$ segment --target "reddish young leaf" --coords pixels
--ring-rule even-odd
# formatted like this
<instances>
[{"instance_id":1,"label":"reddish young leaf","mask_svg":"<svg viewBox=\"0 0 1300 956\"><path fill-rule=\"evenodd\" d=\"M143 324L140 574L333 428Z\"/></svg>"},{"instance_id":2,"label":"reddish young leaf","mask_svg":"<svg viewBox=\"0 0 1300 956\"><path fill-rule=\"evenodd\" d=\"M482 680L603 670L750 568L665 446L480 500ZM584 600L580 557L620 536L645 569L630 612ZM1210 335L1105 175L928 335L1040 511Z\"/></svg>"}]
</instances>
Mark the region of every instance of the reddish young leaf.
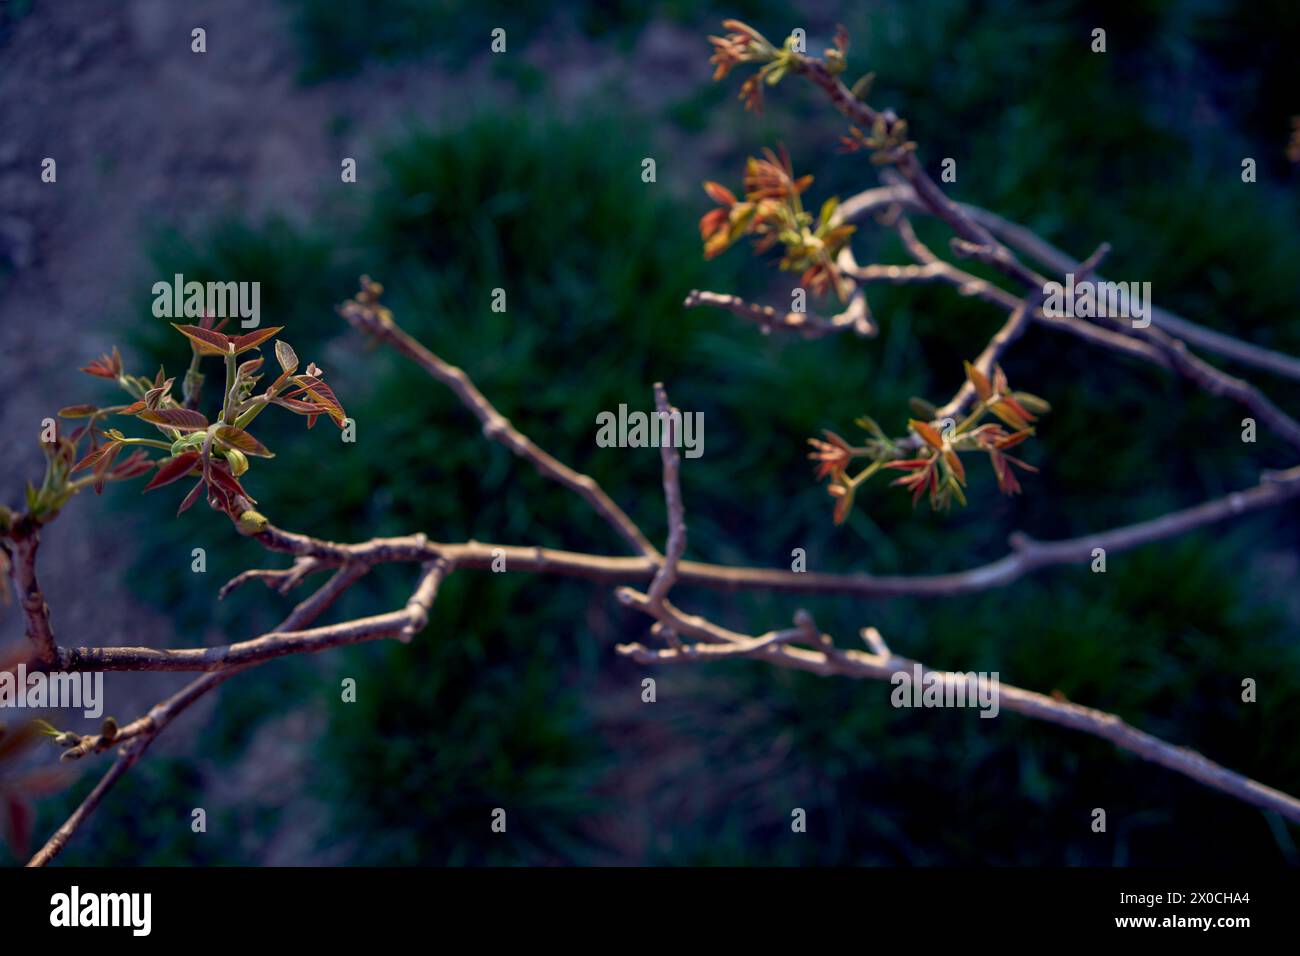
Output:
<instances>
[{"instance_id":1,"label":"reddish young leaf","mask_svg":"<svg viewBox=\"0 0 1300 956\"><path fill-rule=\"evenodd\" d=\"M200 495L205 486L205 481L200 479L183 500L177 511L177 516L181 515L193 505Z\"/></svg>"},{"instance_id":2,"label":"reddish young leaf","mask_svg":"<svg viewBox=\"0 0 1300 956\"><path fill-rule=\"evenodd\" d=\"M275 355L285 375L290 375L298 368L299 360L291 346L286 342L282 340L277 340L275 344Z\"/></svg>"},{"instance_id":3,"label":"reddish young leaf","mask_svg":"<svg viewBox=\"0 0 1300 956\"><path fill-rule=\"evenodd\" d=\"M115 379L121 375L123 368L121 357L118 350L115 346L111 355L103 355L79 370L99 377Z\"/></svg>"},{"instance_id":4,"label":"reddish young leaf","mask_svg":"<svg viewBox=\"0 0 1300 956\"><path fill-rule=\"evenodd\" d=\"M143 449L136 449L125 459L117 464L109 474L109 479L116 481L129 479L150 471L153 467L153 463Z\"/></svg>"},{"instance_id":5,"label":"reddish young leaf","mask_svg":"<svg viewBox=\"0 0 1300 956\"><path fill-rule=\"evenodd\" d=\"M988 379L980 370L967 360L965 367L967 377L980 400L986 401L992 396L993 391Z\"/></svg>"},{"instance_id":6,"label":"reddish young leaf","mask_svg":"<svg viewBox=\"0 0 1300 956\"><path fill-rule=\"evenodd\" d=\"M189 338L196 351L201 355L214 355L223 356L229 353L228 345L233 340L222 333L192 325L184 325L172 323L173 327Z\"/></svg>"},{"instance_id":7,"label":"reddish young leaf","mask_svg":"<svg viewBox=\"0 0 1300 956\"><path fill-rule=\"evenodd\" d=\"M809 459L818 462L815 473L818 480L844 470L852 459L853 453L852 449L843 438L828 430L822 430L828 440L810 438L806 441L815 449L808 455Z\"/></svg>"},{"instance_id":8,"label":"reddish young leaf","mask_svg":"<svg viewBox=\"0 0 1300 956\"><path fill-rule=\"evenodd\" d=\"M215 432L217 438L229 446L237 449L248 455L259 457L271 458L275 455L252 435L245 431L234 426L222 425L217 428Z\"/></svg>"},{"instance_id":9,"label":"reddish young leaf","mask_svg":"<svg viewBox=\"0 0 1300 956\"><path fill-rule=\"evenodd\" d=\"M961 482L965 482L965 475L964 466L956 452L950 451L944 453L944 459L953 473Z\"/></svg>"},{"instance_id":10,"label":"reddish young leaf","mask_svg":"<svg viewBox=\"0 0 1300 956\"><path fill-rule=\"evenodd\" d=\"M90 467L96 466L107 456L116 452L121 443L116 441L112 441L94 450L88 454L69 471L70 475Z\"/></svg>"},{"instance_id":11,"label":"reddish young leaf","mask_svg":"<svg viewBox=\"0 0 1300 956\"><path fill-rule=\"evenodd\" d=\"M164 399L168 397L174 379L168 379L151 389L145 393L143 400L146 406L151 409L156 409L160 406Z\"/></svg>"},{"instance_id":12,"label":"reddish young leaf","mask_svg":"<svg viewBox=\"0 0 1300 956\"><path fill-rule=\"evenodd\" d=\"M1022 489L1009 464L1014 464L1023 469L1034 473L1038 469L1024 462L1019 459L996 450L989 451L989 453L1000 490L1005 494L1012 495L1020 493Z\"/></svg>"},{"instance_id":13,"label":"reddish young leaf","mask_svg":"<svg viewBox=\"0 0 1300 956\"><path fill-rule=\"evenodd\" d=\"M841 482L837 479L833 479L826 489L836 500L833 511L833 521L837 526L842 524L846 521L853 506L854 492L854 486Z\"/></svg>"},{"instance_id":14,"label":"reddish young leaf","mask_svg":"<svg viewBox=\"0 0 1300 956\"><path fill-rule=\"evenodd\" d=\"M199 319L199 327L203 329L211 329L220 332L229 324L229 318L223 318L217 321L213 313L207 312Z\"/></svg>"},{"instance_id":15,"label":"reddish young leaf","mask_svg":"<svg viewBox=\"0 0 1300 956\"><path fill-rule=\"evenodd\" d=\"M283 327L267 327L233 338L236 354L255 348L279 333Z\"/></svg>"},{"instance_id":16,"label":"reddish young leaf","mask_svg":"<svg viewBox=\"0 0 1300 956\"><path fill-rule=\"evenodd\" d=\"M929 475L929 471L917 473L919 480L912 482L913 492L911 503L914 507L918 503L920 498L924 493L928 483Z\"/></svg>"},{"instance_id":17,"label":"reddish young leaf","mask_svg":"<svg viewBox=\"0 0 1300 956\"><path fill-rule=\"evenodd\" d=\"M189 451L165 461L160 464L157 473L145 487L145 491L164 486L178 480L188 474L199 461L200 453L193 451Z\"/></svg>"},{"instance_id":18,"label":"reddish young leaf","mask_svg":"<svg viewBox=\"0 0 1300 956\"><path fill-rule=\"evenodd\" d=\"M729 223L729 215L727 210L722 208L715 208L703 215L699 222L699 230L701 239L707 241L716 235L719 239L709 249L717 247L717 251L710 255L706 255L706 258L712 258L726 246L730 244L730 238L727 233L727 227Z\"/></svg>"},{"instance_id":19,"label":"reddish young leaf","mask_svg":"<svg viewBox=\"0 0 1300 956\"><path fill-rule=\"evenodd\" d=\"M1012 447L1021 443L1033 433L1027 429L1012 434L1003 436L995 439L994 444L998 449L1006 449Z\"/></svg>"},{"instance_id":20,"label":"reddish young leaf","mask_svg":"<svg viewBox=\"0 0 1300 956\"><path fill-rule=\"evenodd\" d=\"M318 406L297 399L287 398L275 398L272 403L288 408L298 414L308 414L313 415L318 414Z\"/></svg>"},{"instance_id":21,"label":"reddish young leaf","mask_svg":"<svg viewBox=\"0 0 1300 956\"><path fill-rule=\"evenodd\" d=\"M225 463L213 462L209 468L208 475L209 484L223 491L228 495L237 494L247 499L250 503L257 504L256 500L245 490L239 482L229 471Z\"/></svg>"},{"instance_id":22,"label":"reddish young leaf","mask_svg":"<svg viewBox=\"0 0 1300 956\"><path fill-rule=\"evenodd\" d=\"M1000 400L1000 404L1004 405L1008 408L1018 417L1022 419L1026 422L1034 422L1038 417L1023 407L1015 398L1010 395L1004 395Z\"/></svg>"},{"instance_id":23,"label":"reddish young leaf","mask_svg":"<svg viewBox=\"0 0 1300 956\"><path fill-rule=\"evenodd\" d=\"M943 450L943 440L939 433L930 425L924 422L917 420L911 420L908 425L928 444L936 450Z\"/></svg>"},{"instance_id":24,"label":"reddish young leaf","mask_svg":"<svg viewBox=\"0 0 1300 956\"><path fill-rule=\"evenodd\" d=\"M178 408L151 409L140 412L138 416L141 420L157 425L184 431L200 431L206 429L209 424L205 416L194 410Z\"/></svg>"},{"instance_id":25,"label":"reddish young leaf","mask_svg":"<svg viewBox=\"0 0 1300 956\"><path fill-rule=\"evenodd\" d=\"M294 382L301 386L307 399L320 407L340 428L344 427L346 416L340 403L328 385L318 378L307 376L294 376Z\"/></svg>"},{"instance_id":26,"label":"reddish young leaf","mask_svg":"<svg viewBox=\"0 0 1300 956\"><path fill-rule=\"evenodd\" d=\"M1015 431L1023 431L1030 429L1029 422L1015 410L1020 407L1004 396L990 406L990 411Z\"/></svg>"},{"instance_id":27,"label":"reddish young leaf","mask_svg":"<svg viewBox=\"0 0 1300 956\"><path fill-rule=\"evenodd\" d=\"M231 495L228 491L209 483L207 487L207 501L210 507L234 516L235 509L232 504Z\"/></svg>"},{"instance_id":28,"label":"reddish young leaf","mask_svg":"<svg viewBox=\"0 0 1300 956\"><path fill-rule=\"evenodd\" d=\"M94 463L92 488L97 495L102 493L107 477L108 470L124 445L118 442L113 442L103 447L103 454L98 457Z\"/></svg>"},{"instance_id":29,"label":"reddish young leaf","mask_svg":"<svg viewBox=\"0 0 1300 956\"><path fill-rule=\"evenodd\" d=\"M730 207L736 203L736 197L730 190L718 183L711 181L706 181L702 186L711 199L720 206Z\"/></svg>"},{"instance_id":30,"label":"reddish young leaf","mask_svg":"<svg viewBox=\"0 0 1300 956\"><path fill-rule=\"evenodd\" d=\"M1040 470L1038 468L1020 459L1010 455L1004 455L1003 457L1008 461L1016 465L1022 469L1032 473L1036 473Z\"/></svg>"},{"instance_id":31,"label":"reddish young leaf","mask_svg":"<svg viewBox=\"0 0 1300 956\"><path fill-rule=\"evenodd\" d=\"M58 416L65 418L80 418L95 415L99 410L96 406L89 404L82 404L65 407L59 410Z\"/></svg>"},{"instance_id":32,"label":"reddish young leaf","mask_svg":"<svg viewBox=\"0 0 1300 956\"><path fill-rule=\"evenodd\" d=\"M1023 490L1021 485L1011 470L1007 468L1004 475L1004 484L1005 494L1012 495L1020 494Z\"/></svg>"}]
</instances>

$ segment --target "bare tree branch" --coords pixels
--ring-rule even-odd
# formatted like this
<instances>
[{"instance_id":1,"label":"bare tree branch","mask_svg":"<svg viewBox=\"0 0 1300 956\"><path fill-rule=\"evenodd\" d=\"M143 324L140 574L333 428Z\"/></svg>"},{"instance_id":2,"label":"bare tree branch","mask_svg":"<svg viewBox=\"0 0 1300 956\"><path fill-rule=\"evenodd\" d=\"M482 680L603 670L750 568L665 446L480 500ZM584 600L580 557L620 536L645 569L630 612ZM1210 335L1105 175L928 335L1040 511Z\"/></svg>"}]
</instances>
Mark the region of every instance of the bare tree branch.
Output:
<instances>
[{"instance_id":1,"label":"bare tree branch","mask_svg":"<svg viewBox=\"0 0 1300 956\"><path fill-rule=\"evenodd\" d=\"M1001 559L962 571L935 575L878 576L866 573L797 572L780 569L726 566L683 560L674 561L672 582L721 590L846 595L865 597L955 597L1005 586L1030 573L1052 566L1090 563L1099 549L1115 554L1194 531L1226 519L1284 503L1300 495L1300 466L1285 472L1270 473L1258 486L1146 521L1072 539L1042 542L1020 533L1012 535L1012 551ZM402 634L414 615L409 604L406 609L318 628L290 631L284 626L252 640L210 648L164 649L138 647L86 647L59 649L57 670L72 671L130 670L217 671L227 667ZM487 570L502 556L513 571L578 577L600 583L657 580L664 565L644 558L596 555L553 549L486 543L440 544L412 536L408 547L398 546L392 538L384 548L372 548L373 542L333 546L355 556L347 565L359 574L377 562L425 562L424 587L432 588L456 568Z\"/></svg>"},{"instance_id":2,"label":"bare tree branch","mask_svg":"<svg viewBox=\"0 0 1300 956\"><path fill-rule=\"evenodd\" d=\"M36 575L36 558L40 541L38 528L20 522L20 526L11 531L12 555L10 571L27 624L26 633L34 648L37 660L49 665L57 659L57 646L50 619L50 610Z\"/></svg>"},{"instance_id":3,"label":"bare tree branch","mask_svg":"<svg viewBox=\"0 0 1300 956\"><path fill-rule=\"evenodd\" d=\"M663 485L668 518L668 535L664 560L655 574L649 590L651 602L656 605L664 600L677 578L678 563L685 552L687 537L684 506L680 486L680 456L677 446L680 436L681 421L679 411L671 406L662 383L656 383L654 387L657 412L663 421L661 435L661 453L663 473Z\"/></svg>"},{"instance_id":4,"label":"bare tree branch","mask_svg":"<svg viewBox=\"0 0 1300 956\"><path fill-rule=\"evenodd\" d=\"M149 713L125 726L115 735L110 745L122 744L118 758L84 800L28 862L27 867L43 867L53 860L121 777L132 768L159 733L177 716L199 698L231 677L255 664L246 663L203 675L151 709ZM289 630L305 627L321 614L368 569L363 566L351 564L341 568L311 596L298 604L282 623L280 627Z\"/></svg>"},{"instance_id":5,"label":"bare tree branch","mask_svg":"<svg viewBox=\"0 0 1300 956\"><path fill-rule=\"evenodd\" d=\"M329 542L269 526L255 537L270 549L295 554L295 563L282 574L270 571L245 573L225 588L257 576L287 588L300 582L309 573L333 566L339 569L312 597L301 603L277 630L254 640L218 648L163 650L148 648L78 648L56 651L56 661L66 669L177 669L209 671L109 740L93 740L81 748L87 753L121 745L122 753L90 795L31 862L40 866L53 858L121 776L134 764L157 734L193 701L238 672L278 656L394 635L406 640L424 624L440 580L456 568L487 568L503 552L515 570L575 575L601 581L658 578L667 562L659 557L608 557L564 551L474 543L441 545L420 534L348 544ZM949 596L1002 586L1039 567L1087 561L1096 547L1120 551L1190 531L1225 518L1285 502L1300 494L1300 469L1270 474L1256 487L1142 523L1067 541L1039 542L1016 535L1013 552L999 561L953 574L909 577L880 577L864 574L819 574L752 568L732 568L679 560L671 561L678 582L717 588L886 596L907 594ZM415 595L404 610L317 629L307 626L371 565L395 561L421 562L425 569ZM836 651L802 652L784 647L807 629L767 640L800 665L823 673ZM679 613L665 597L661 603L665 626L697 639L717 634ZM684 509L675 515L681 526L680 548L670 530L669 554L684 552ZM665 474L665 494L677 484L671 468Z\"/></svg>"},{"instance_id":6,"label":"bare tree branch","mask_svg":"<svg viewBox=\"0 0 1300 956\"><path fill-rule=\"evenodd\" d=\"M1229 335L1201 326L1158 306L1153 306L1151 316L1153 324L1197 347L1240 363L1292 379L1300 380L1300 358L1251 344ZM956 203L961 212L987 229L998 238L1058 274L1077 273L1079 262L1023 226L1012 222L987 209L963 203ZM837 211L843 222L855 222L893 205L901 205L909 212L932 213L905 181L900 183L867 189L845 200Z\"/></svg>"},{"instance_id":7,"label":"bare tree branch","mask_svg":"<svg viewBox=\"0 0 1300 956\"><path fill-rule=\"evenodd\" d=\"M658 552L629 517L603 490L595 480L568 467L541 449L519 431L482 394L462 369L445 362L394 324L387 309L376 304L377 286L364 276L362 293L339 308L339 312L351 325L385 342L418 365L431 376L448 387L481 423L484 436L503 445L532 464L540 473L577 493L638 553L658 559Z\"/></svg>"},{"instance_id":8,"label":"bare tree branch","mask_svg":"<svg viewBox=\"0 0 1300 956\"><path fill-rule=\"evenodd\" d=\"M891 654L875 630L864 631L864 637L873 647L873 653L825 647L818 649L793 646L794 642L808 639L806 626L752 637L723 628L697 616L683 614L668 604L653 609L646 594L623 588L618 594L622 603L655 616L666 625L701 642L693 645L653 650L636 643L618 646L618 652L640 662L653 664L682 663L733 657L760 659L772 664L815 673L892 682L898 674L911 681L919 677L945 684L971 684L974 674L934 670L909 659ZM1278 813L1294 823L1300 823L1300 800L1229 769L1188 748L1177 746L1131 726L1116 715L999 682L997 691L999 706L1035 719L1042 720L1108 740L1116 746L1244 802Z\"/></svg>"}]
</instances>

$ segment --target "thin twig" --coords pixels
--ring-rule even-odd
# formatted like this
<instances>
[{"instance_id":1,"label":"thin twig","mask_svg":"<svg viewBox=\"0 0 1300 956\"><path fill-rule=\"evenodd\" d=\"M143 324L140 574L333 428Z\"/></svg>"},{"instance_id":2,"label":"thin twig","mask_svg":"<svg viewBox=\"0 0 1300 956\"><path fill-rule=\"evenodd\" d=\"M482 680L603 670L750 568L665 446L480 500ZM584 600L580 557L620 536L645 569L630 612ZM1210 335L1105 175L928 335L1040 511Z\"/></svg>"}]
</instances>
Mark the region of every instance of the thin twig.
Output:
<instances>
[{"instance_id":1,"label":"thin twig","mask_svg":"<svg viewBox=\"0 0 1300 956\"><path fill-rule=\"evenodd\" d=\"M482 394L463 370L444 361L396 325L387 311L367 299L364 292L373 285L363 276L363 295L344 304L339 310L343 318L356 328L380 339L417 364L428 374L448 387L481 423L484 436L503 445L532 464L543 475L570 489L580 496L638 553L658 559L658 552L624 511L610 498L593 478L575 471L545 452L519 431Z\"/></svg>"},{"instance_id":2,"label":"thin twig","mask_svg":"<svg viewBox=\"0 0 1300 956\"><path fill-rule=\"evenodd\" d=\"M663 476L662 480L668 520L668 534L664 560L655 574L649 590L651 601L656 604L661 603L667 596L677 578L678 563L684 555L687 539L684 505L680 485L680 455L677 448L678 432L681 426L679 411L670 405L662 383L655 383L654 390L657 412L661 419L660 445Z\"/></svg>"},{"instance_id":3,"label":"thin twig","mask_svg":"<svg viewBox=\"0 0 1300 956\"><path fill-rule=\"evenodd\" d=\"M876 334L876 328L865 307L865 296L855 290L845 311L830 319L811 312L780 312L773 307L749 302L737 296L701 290L692 290L682 304L688 309L709 306L723 309L754 322L765 332L777 331L796 332L810 339L817 338L850 330L861 336L867 337Z\"/></svg>"}]
</instances>

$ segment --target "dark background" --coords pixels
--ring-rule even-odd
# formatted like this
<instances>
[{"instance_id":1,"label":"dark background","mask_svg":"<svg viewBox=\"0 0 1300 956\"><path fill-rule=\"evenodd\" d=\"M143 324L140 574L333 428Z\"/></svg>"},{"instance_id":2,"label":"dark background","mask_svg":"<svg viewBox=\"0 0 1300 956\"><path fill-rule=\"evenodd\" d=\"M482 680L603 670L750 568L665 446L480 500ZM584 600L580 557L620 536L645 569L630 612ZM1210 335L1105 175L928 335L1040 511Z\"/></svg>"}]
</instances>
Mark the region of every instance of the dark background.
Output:
<instances>
[{"instance_id":1,"label":"dark background","mask_svg":"<svg viewBox=\"0 0 1300 956\"><path fill-rule=\"evenodd\" d=\"M835 148L844 124L806 84L785 80L757 118L735 101L739 78L710 84L706 35L738 15L776 40L801 25L818 52L840 21L851 31L848 77L877 72L872 101L906 116L927 170L957 157L955 196L1024 223L1079 258L1109 240L1108 278L1150 282L1159 305L1258 344L1299 353L1296 170L1288 161L1300 8L1286 2L928 3L576 4L518 13L497 2L435 4L401 0L35 2L0 5L0 430L4 499L15 505L38 464L37 423L63 404L109 400L109 386L74 369L117 341L136 372L181 371L188 346L150 312L152 282L167 278L260 280L263 320L324 369L359 428L356 445L268 413L257 432L279 455L250 472L248 485L278 525L347 540L404 532L613 552L620 544L577 500L484 439L451 394L384 350L368 351L333 313L364 271L386 284L397 321L454 364L539 445L599 480L657 542L665 534L657 452L595 447L597 411L651 406L650 383L665 380L678 407L705 413L705 457L682 465L693 559L782 567L803 547L812 569L932 574L999 557L1012 530L1060 538L1138 520L1254 483L1259 470L1293 463L1278 441L1241 442L1241 409L1158 371L1035 327L1005 363L1011 381L1054 405L1025 456L1041 469L1012 501L977 467L965 511L934 515L877 481L841 529L805 458L805 437L868 413L898 434L913 394L944 402L1003 316L941 288L872 289L877 340L768 338L729 315L680 308L691 287L783 298L791 280L740 248L705 264L696 230L706 177L738 189L744 156L784 142L816 203L875 184L874 167ZM1086 737L1019 717L891 709L888 686L784 672L750 661L651 671L615 656L615 643L645 639L645 619L620 609L609 589L566 579L464 572L447 581L421 638L271 663L234 680L166 733L66 850L66 863L1176 864L1297 862L1297 828ZM1106 575L1060 567L983 595L936 601L729 595L680 588L673 600L741 631L784 626L802 605L845 644L874 624L900 654L1090 703L1282 790L1300 792L1300 691L1295 506L1110 558ZM41 571L63 642L189 646L251 637L279 621L289 602L252 588L216 605L216 587L238 569L278 563L208 512L172 519L176 495L130 487L76 501L47 533ZM121 720L137 715L182 678L109 674L109 710ZM370 614L405 601L413 569L377 571L336 612ZM107 766L103 757L38 809L43 840ZM859 261L904 261L896 242L869 226L856 243ZM1295 383L1255 376L1285 408L1300 408ZM39 160L59 157L59 185L39 184ZM340 157L358 157L359 183L339 183ZM491 808L508 808L508 836L490 833ZM493 27L508 29L508 54L487 52ZM207 28L208 54L189 52L191 27ZM358 680L358 703L339 703L341 678ZM208 834L190 832L190 809L208 809ZM808 810L808 834L790 833L791 808ZM640 703L642 677L658 679L658 703ZM207 548L207 575L190 572L191 548ZM1259 681L1259 703L1240 703L1244 677ZM1258 159L1259 182L1241 183L1244 156ZM1107 29L1108 53L1090 52L1092 28ZM1108 833L1090 831L1092 808L1108 810ZM509 312L490 311L496 286L508 289ZM640 182L645 156L656 158L658 183ZM8 608L4 636L21 639L20 617Z\"/></svg>"}]
</instances>

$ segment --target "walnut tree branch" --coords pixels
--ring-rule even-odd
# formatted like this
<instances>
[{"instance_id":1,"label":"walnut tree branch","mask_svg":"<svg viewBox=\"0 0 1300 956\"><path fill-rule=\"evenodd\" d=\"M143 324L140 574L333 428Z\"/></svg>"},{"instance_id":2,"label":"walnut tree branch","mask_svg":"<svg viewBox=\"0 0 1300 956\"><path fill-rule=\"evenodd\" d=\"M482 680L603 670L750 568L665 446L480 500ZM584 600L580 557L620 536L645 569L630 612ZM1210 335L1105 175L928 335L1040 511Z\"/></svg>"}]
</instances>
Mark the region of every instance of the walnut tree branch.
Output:
<instances>
[{"instance_id":1,"label":"walnut tree branch","mask_svg":"<svg viewBox=\"0 0 1300 956\"><path fill-rule=\"evenodd\" d=\"M392 322L391 312L376 302L380 288L366 277L362 277L362 291L352 300L340 306L339 313L352 326L381 340L414 362L429 375L449 388L481 423L484 436L503 445L532 464L540 473L577 493L638 553L654 558L658 558L658 552L627 514L609 497L595 480L574 470L548 454L520 432L482 394L463 370L444 361Z\"/></svg>"},{"instance_id":2,"label":"walnut tree branch","mask_svg":"<svg viewBox=\"0 0 1300 956\"><path fill-rule=\"evenodd\" d=\"M1197 347L1237 362L1300 381L1300 358L1252 344L1192 322L1154 304L1150 313L1153 324ZM986 209L964 203L956 204L965 215L978 222L1004 242L1058 274L1077 272L1080 263L1027 228ZM856 222L875 212L897 204L913 212L933 214L905 181L897 184L870 188L846 199L837 210L842 222Z\"/></svg>"},{"instance_id":3,"label":"walnut tree branch","mask_svg":"<svg viewBox=\"0 0 1300 956\"><path fill-rule=\"evenodd\" d=\"M57 660L57 646L50 618L50 610L36 576L36 558L40 542L38 526L24 517L8 533L8 547L11 552L10 569L19 603L23 610L26 622L26 633L33 646L38 661L48 665Z\"/></svg>"},{"instance_id":4,"label":"walnut tree branch","mask_svg":"<svg viewBox=\"0 0 1300 956\"><path fill-rule=\"evenodd\" d=\"M633 643L618 646L618 652L637 661L654 664L683 663L732 657L759 659L772 664L818 674L892 682L897 674L913 680L927 678L945 685L957 683L970 684L974 674L933 670L917 662L891 654L878 633L868 628L864 636L874 653L838 648L828 642L817 648L794 646L798 640L808 640L807 626L753 637L725 629L701 617L683 614L669 604L653 608L647 596L628 588L619 590L619 598L625 605L655 616L664 625L698 640L699 644L655 650ZM1300 824L1300 800L1225 767L1188 748L1177 746L1131 726L1114 714L999 682L997 689L999 706L1026 716L1096 736L1138 756L1254 806L1276 812L1292 822Z\"/></svg>"},{"instance_id":5,"label":"walnut tree branch","mask_svg":"<svg viewBox=\"0 0 1300 956\"><path fill-rule=\"evenodd\" d=\"M119 756L86 798L27 863L29 867L44 867L56 857L116 783L141 757L158 734L195 701L228 679L260 662L254 660L235 664L204 674L153 708L145 715L120 729L111 742L115 746L120 744ZM279 627L288 632L303 628L320 616L349 587L369 569L364 565L348 564L341 567L312 595L298 604ZM436 569L430 568L424 574L413 601L418 607L408 606L408 621L413 623L418 619L422 627L436 590L425 585Z\"/></svg>"}]
</instances>

